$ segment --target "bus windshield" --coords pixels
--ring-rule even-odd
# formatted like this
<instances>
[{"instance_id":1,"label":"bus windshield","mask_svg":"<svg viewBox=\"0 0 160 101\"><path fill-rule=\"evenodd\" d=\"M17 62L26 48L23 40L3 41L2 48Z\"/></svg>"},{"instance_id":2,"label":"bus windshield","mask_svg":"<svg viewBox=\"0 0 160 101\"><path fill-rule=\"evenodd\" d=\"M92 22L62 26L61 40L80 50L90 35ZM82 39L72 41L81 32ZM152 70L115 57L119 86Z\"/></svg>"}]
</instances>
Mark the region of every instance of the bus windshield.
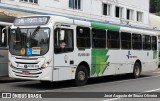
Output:
<instances>
[{"instance_id":1,"label":"bus windshield","mask_svg":"<svg viewBox=\"0 0 160 101\"><path fill-rule=\"evenodd\" d=\"M39 26L36 28L22 28L22 29L18 27L17 29L12 29L11 32L9 45L11 54L13 55L24 56L39 56L43 55L47 53L49 49L49 42L50 32L49 28L40 28Z\"/></svg>"}]
</instances>

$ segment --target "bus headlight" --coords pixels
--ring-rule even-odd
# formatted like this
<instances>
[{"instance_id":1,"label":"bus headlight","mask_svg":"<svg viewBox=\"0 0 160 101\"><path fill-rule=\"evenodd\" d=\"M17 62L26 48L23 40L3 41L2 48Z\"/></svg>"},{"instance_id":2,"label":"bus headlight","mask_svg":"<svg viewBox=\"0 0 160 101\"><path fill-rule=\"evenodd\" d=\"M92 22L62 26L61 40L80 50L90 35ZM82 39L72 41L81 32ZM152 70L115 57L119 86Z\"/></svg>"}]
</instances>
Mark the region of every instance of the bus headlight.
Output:
<instances>
[{"instance_id":1,"label":"bus headlight","mask_svg":"<svg viewBox=\"0 0 160 101\"><path fill-rule=\"evenodd\" d=\"M44 63L42 66L42 68L47 68L49 64L48 63Z\"/></svg>"},{"instance_id":2,"label":"bus headlight","mask_svg":"<svg viewBox=\"0 0 160 101\"><path fill-rule=\"evenodd\" d=\"M51 60L49 60L49 61L43 64L42 67L43 68L47 68L51 62Z\"/></svg>"}]
</instances>

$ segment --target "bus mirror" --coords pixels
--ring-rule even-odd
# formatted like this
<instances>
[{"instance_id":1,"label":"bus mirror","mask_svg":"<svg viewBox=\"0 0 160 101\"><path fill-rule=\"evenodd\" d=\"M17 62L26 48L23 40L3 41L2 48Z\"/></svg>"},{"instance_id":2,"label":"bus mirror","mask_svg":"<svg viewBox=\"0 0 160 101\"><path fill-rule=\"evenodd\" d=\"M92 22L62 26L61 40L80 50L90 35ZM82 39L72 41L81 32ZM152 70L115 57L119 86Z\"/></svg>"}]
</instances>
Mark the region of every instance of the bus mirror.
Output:
<instances>
[{"instance_id":1,"label":"bus mirror","mask_svg":"<svg viewBox=\"0 0 160 101\"><path fill-rule=\"evenodd\" d=\"M2 44L4 44L5 36L5 34L6 28L3 28L2 31L1 36L1 40Z\"/></svg>"},{"instance_id":2,"label":"bus mirror","mask_svg":"<svg viewBox=\"0 0 160 101\"><path fill-rule=\"evenodd\" d=\"M64 40L65 35L65 31L63 30L61 30L60 33L60 40Z\"/></svg>"},{"instance_id":3,"label":"bus mirror","mask_svg":"<svg viewBox=\"0 0 160 101\"><path fill-rule=\"evenodd\" d=\"M2 33L2 36L1 39L2 37L1 41L3 45L4 43L5 37L5 33Z\"/></svg>"}]
</instances>

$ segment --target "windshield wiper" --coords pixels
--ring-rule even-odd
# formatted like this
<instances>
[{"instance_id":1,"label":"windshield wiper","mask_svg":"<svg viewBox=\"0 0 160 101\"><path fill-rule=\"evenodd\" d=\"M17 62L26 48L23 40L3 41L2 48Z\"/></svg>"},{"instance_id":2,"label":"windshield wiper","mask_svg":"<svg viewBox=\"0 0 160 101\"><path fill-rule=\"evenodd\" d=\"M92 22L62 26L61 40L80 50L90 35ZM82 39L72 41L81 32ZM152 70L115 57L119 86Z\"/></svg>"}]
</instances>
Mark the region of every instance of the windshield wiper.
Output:
<instances>
[{"instance_id":1,"label":"windshield wiper","mask_svg":"<svg viewBox=\"0 0 160 101\"><path fill-rule=\"evenodd\" d=\"M40 26L38 26L34 31L30 37L30 39L33 39L36 35L40 28Z\"/></svg>"},{"instance_id":2,"label":"windshield wiper","mask_svg":"<svg viewBox=\"0 0 160 101\"><path fill-rule=\"evenodd\" d=\"M27 47L29 47L29 44L32 40L32 38L33 40L40 28L40 26L38 26L33 32L30 37L28 41L27 42Z\"/></svg>"}]
</instances>

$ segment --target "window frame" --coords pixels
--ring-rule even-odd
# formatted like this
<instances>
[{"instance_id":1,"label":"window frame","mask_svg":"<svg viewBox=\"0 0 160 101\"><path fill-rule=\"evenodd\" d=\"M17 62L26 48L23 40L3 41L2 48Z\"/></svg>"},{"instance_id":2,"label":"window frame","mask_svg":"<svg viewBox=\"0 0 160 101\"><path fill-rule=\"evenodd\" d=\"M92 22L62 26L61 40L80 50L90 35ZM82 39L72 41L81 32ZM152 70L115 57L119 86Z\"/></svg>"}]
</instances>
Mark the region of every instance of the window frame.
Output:
<instances>
[{"instance_id":1,"label":"window frame","mask_svg":"<svg viewBox=\"0 0 160 101\"><path fill-rule=\"evenodd\" d=\"M120 6L115 6L115 17L118 18L124 18L124 8ZM117 17L117 15L117 8L119 8L119 12L118 10L119 14Z\"/></svg>"},{"instance_id":2,"label":"window frame","mask_svg":"<svg viewBox=\"0 0 160 101\"><path fill-rule=\"evenodd\" d=\"M103 9L102 14L105 16L111 16L112 6L112 4L106 3L102 3L102 11ZM104 7L106 4L106 12L103 10L105 10Z\"/></svg>"},{"instance_id":3,"label":"window frame","mask_svg":"<svg viewBox=\"0 0 160 101\"><path fill-rule=\"evenodd\" d=\"M136 12L137 16L136 21L139 22L143 22L143 12L139 11ZM139 17L140 17L140 18L139 19Z\"/></svg>"},{"instance_id":4,"label":"window frame","mask_svg":"<svg viewBox=\"0 0 160 101\"><path fill-rule=\"evenodd\" d=\"M128 9L128 8L126 9L126 18L127 20L134 20L133 18L134 18L134 10L133 9ZM129 11L129 16L128 16L128 11ZM129 17L129 18L128 18Z\"/></svg>"},{"instance_id":5,"label":"window frame","mask_svg":"<svg viewBox=\"0 0 160 101\"><path fill-rule=\"evenodd\" d=\"M54 29L54 35L53 36L54 36L54 44L53 45L54 45L54 54L63 54L63 53L69 53L74 51L74 29L69 29L69 28L56 28ZM70 48L70 50L65 50L61 52L55 52L56 49L56 47L55 47L55 34L58 34L56 33L56 30L59 30L59 33L61 30L71 30L72 31L72 48ZM58 47L57 49L60 49L60 47ZM59 34L60 34L60 33ZM60 41L60 40L59 40Z\"/></svg>"},{"instance_id":6,"label":"window frame","mask_svg":"<svg viewBox=\"0 0 160 101\"><path fill-rule=\"evenodd\" d=\"M21 2L31 3L33 4L38 4L38 1L39 0L33 0L32 1L32 2L30 1L32 0L18 0ZM37 1L36 3L35 1L36 1Z\"/></svg>"},{"instance_id":7,"label":"window frame","mask_svg":"<svg viewBox=\"0 0 160 101\"><path fill-rule=\"evenodd\" d=\"M131 49L133 50L143 50L143 45L142 34L136 33L132 33L131 38L132 42L131 40L131 47L132 45ZM133 34L136 35L140 35L142 37L140 39L142 40L138 41L140 43L141 41L141 49L140 48L138 49L133 48ZM135 41L136 43L138 42L136 41Z\"/></svg>"},{"instance_id":8,"label":"window frame","mask_svg":"<svg viewBox=\"0 0 160 101\"><path fill-rule=\"evenodd\" d=\"M69 2L67 3L69 3L68 7L71 9L77 10L81 10L82 8L82 0L69 0Z\"/></svg>"},{"instance_id":9,"label":"window frame","mask_svg":"<svg viewBox=\"0 0 160 101\"><path fill-rule=\"evenodd\" d=\"M123 50L131 50L132 48L132 33L130 32L124 32L120 32L120 48ZM129 43L130 41L130 48L122 48L122 44L123 46L122 42L126 42L127 41ZM130 40L123 40L122 39L122 35L124 35L124 33L126 34L130 34ZM123 33L123 34L122 34L122 33Z\"/></svg>"},{"instance_id":10,"label":"window frame","mask_svg":"<svg viewBox=\"0 0 160 101\"><path fill-rule=\"evenodd\" d=\"M99 49L106 49L107 47L107 38L106 40L107 35L107 31L104 29L93 28L91 29L92 37L92 48ZM105 37L104 38L96 37L93 36L93 30L101 30L105 32ZM97 47L93 46L94 42L93 40L105 40L105 47Z\"/></svg>"},{"instance_id":11,"label":"window frame","mask_svg":"<svg viewBox=\"0 0 160 101\"><path fill-rule=\"evenodd\" d=\"M143 45L143 49L144 51L151 50L152 46L151 45L152 45L151 40L151 36L149 35L142 35L143 37L142 36ZM144 46L149 45L146 41L145 43L144 40L145 42L144 37L149 37L150 40L150 49L146 49L149 47L145 48L144 47Z\"/></svg>"},{"instance_id":12,"label":"window frame","mask_svg":"<svg viewBox=\"0 0 160 101\"><path fill-rule=\"evenodd\" d=\"M90 49L91 47L91 31L90 27L77 26L76 29L76 47L79 49ZM81 37L78 36L78 30L77 32L78 28L85 28L89 29L89 37ZM78 43L77 40L78 42L78 37L81 38L83 38L87 40L87 38L89 39L89 46L83 47L78 47ZM86 40L86 42L87 42L87 41Z\"/></svg>"},{"instance_id":13,"label":"window frame","mask_svg":"<svg viewBox=\"0 0 160 101\"><path fill-rule=\"evenodd\" d=\"M151 36L151 48L153 50L157 50L158 49L157 44L158 40L157 42L157 36ZM155 37L156 41L155 43L152 42L153 41L153 37ZM153 49L153 45L154 43L156 47L156 49Z\"/></svg>"},{"instance_id":14,"label":"window frame","mask_svg":"<svg viewBox=\"0 0 160 101\"><path fill-rule=\"evenodd\" d=\"M121 47L120 44L121 46L120 41L121 42L120 38L121 40L120 35L120 31L107 30L107 48L111 49L120 50ZM109 31L114 32L118 32L118 34L119 38L117 42L118 43L119 43L119 47L117 48L110 48L109 45L109 41L111 40L113 41L118 39L111 39L109 40L109 36L108 38L109 32L108 34ZM111 33L111 35L112 35L112 34ZM118 42L118 41L119 41L119 42ZM117 45L118 45L118 44L117 44Z\"/></svg>"}]
</instances>

